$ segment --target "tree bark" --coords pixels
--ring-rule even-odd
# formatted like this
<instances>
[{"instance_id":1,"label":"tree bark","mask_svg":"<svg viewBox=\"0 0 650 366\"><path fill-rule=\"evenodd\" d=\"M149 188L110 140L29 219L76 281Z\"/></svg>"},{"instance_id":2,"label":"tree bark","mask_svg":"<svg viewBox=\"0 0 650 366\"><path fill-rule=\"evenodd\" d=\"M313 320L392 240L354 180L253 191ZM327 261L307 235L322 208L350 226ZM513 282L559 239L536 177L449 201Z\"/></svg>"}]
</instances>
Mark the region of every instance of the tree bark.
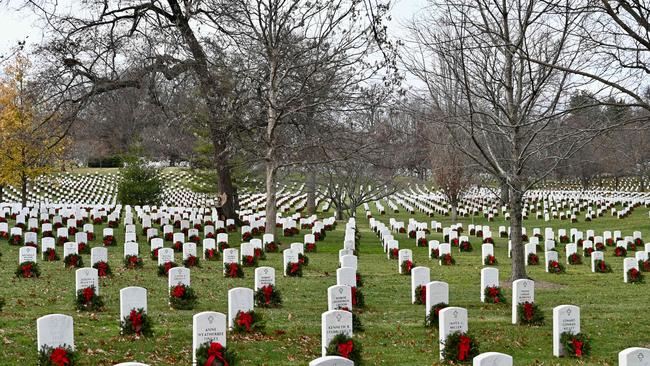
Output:
<instances>
[{"instance_id":1,"label":"tree bark","mask_svg":"<svg viewBox=\"0 0 650 366\"><path fill-rule=\"evenodd\" d=\"M457 222L457 201L455 200L451 202L451 220L452 224L456 224Z\"/></svg>"},{"instance_id":2,"label":"tree bark","mask_svg":"<svg viewBox=\"0 0 650 366\"><path fill-rule=\"evenodd\" d=\"M276 206L276 179L277 169L273 161L268 161L266 168L266 222L265 233L270 234L274 234L275 232L277 209Z\"/></svg>"},{"instance_id":3,"label":"tree bark","mask_svg":"<svg viewBox=\"0 0 650 366\"><path fill-rule=\"evenodd\" d=\"M313 169L309 169L307 173L308 174L306 186L307 188L307 198L306 207L308 215L314 215L316 212L316 173Z\"/></svg>"},{"instance_id":4,"label":"tree bark","mask_svg":"<svg viewBox=\"0 0 650 366\"><path fill-rule=\"evenodd\" d=\"M522 241L522 202L523 196L520 189L513 189L510 193L510 237L512 252L512 271L511 280L523 279L527 278L525 263L526 260L525 255L524 245Z\"/></svg>"},{"instance_id":5,"label":"tree bark","mask_svg":"<svg viewBox=\"0 0 650 366\"><path fill-rule=\"evenodd\" d=\"M507 183L504 179L500 179L500 200L502 205L504 205L508 204L510 200L509 193L509 187Z\"/></svg>"},{"instance_id":6,"label":"tree bark","mask_svg":"<svg viewBox=\"0 0 650 366\"><path fill-rule=\"evenodd\" d=\"M27 204L27 192L28 180L27 176L23 175L21 178L21 199L22 205L24 208Z\"/></svg>"},{"instance_id":7,"label":"tree bark","mask_svg":"<svg viewBox=\"0 0 650 366\"><path fill-rule=\"evenodd\" d=\"M344 218L344 213L342 207L341 207L338 205L336 205L336 220L339 221L343 220Z\"/></svg>"}]
</instances>

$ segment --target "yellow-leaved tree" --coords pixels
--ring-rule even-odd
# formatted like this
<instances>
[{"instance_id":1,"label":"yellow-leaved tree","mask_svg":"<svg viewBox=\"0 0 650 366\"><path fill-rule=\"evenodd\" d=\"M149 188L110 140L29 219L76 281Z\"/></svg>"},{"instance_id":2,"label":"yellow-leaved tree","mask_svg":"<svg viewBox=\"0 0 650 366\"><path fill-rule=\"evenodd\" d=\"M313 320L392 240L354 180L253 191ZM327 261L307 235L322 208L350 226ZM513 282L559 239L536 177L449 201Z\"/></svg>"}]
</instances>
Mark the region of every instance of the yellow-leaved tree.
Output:
<instances>
[{"instance_id":1,"label":"yellow-leaved tree","mask_svg":"<svg viewBox=\"0 0 650 366\"><path fill-rule=\"evenodd\" d=\"M38 176L50 171L62 154L65 148L65 138L52 115L40 110L37 88L33 87L35 83L29 80L28 75L31 66L29 60L19 53L4 70L4 74L0 80L0 202L3 201L4 189L7 185L20 186L22 206L27 203L27 191L29 182Z\"/></svg>"}]
</instances>

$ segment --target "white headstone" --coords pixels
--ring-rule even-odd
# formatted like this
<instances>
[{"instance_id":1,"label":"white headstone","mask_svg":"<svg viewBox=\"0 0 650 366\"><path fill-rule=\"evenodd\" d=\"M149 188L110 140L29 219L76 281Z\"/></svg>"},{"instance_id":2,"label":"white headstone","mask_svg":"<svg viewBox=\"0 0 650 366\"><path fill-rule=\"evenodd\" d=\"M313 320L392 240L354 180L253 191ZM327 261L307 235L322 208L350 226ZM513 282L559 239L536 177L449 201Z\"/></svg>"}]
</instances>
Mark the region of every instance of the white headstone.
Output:
<instances>
[{"instance_id":1,"label":"white headstone","mask_svg":"<svg viewBox=\"0 0 650 366\"><path fill-rule=\"evenodd\" d=\"M329 287L327 291L328 297L328 310L338 310L342 308L346 308L351 311L353 309L352 304L352 298L351 287L346 285L335 285Z\"/></svg>"},{"instance_id":2,"label":"white headstone","mask_svg":"<svg viewBox=\"0 0 650 366\"><path fill-rule=\"evenodd\" d=\"M326 349L332 339L339 334L343 334L351 337L353 334L352 313L348 311L338 310L331 310L321 314L321 331L322 351L322 355L326 356Z\"/></svg>"},{"instance_id":3,"label":"white headstone","mask_svg":"<svg viewBox=\"0 0 650 366\"><path fill-rule=\"evenodd\" d=\"M246 312L253 310L254 306L254 294L253 290L249 288L238 287L228 290L228 327L232 330L236 316L239 311Z\"/></svg>"},{"instance_id":4,"label":"white headstone","mask_svg":"<svg viewBox=\"0 0 650 366\"><path fill-rule=\"evenodd\" d=\"M193 315L193 365L196 365L196 351L198 347L207 342L215 342L219 343L224 347L226 347L227 338L226 335L226 316L221 313L210 311L206 311Z\"/></svg>"},{"instance_id":5,"label":"white headstone","mask_svg":"<svg viewBox=\"0 0 650 366\"><path fill-rule=\"evenodd\" d=\"M255 285L254 290L256 291L264 286L271 285L275 286L275 269L272 267L259 267L255 269Z\"/></svg>"},{"instance_id":6,"label":"white headstone","mask_svg":"<svg viewBox=\"0 0 650 366\"><path fill-rule=\"evenodd\" d=\"M512 356L506 354L495 352L488 352L480 354L474 358L472 362L472 366L513 366L513 360Z\"/></svg>"},{"instance_id":7,"label":"white headstone","mask_svg":"<svg viewBox=\"0 0 650 366\"><path fill-rule=\"evenodd\" d=\"M131 310L143 308L145 313L147 312L147 289L140 287L127 287L120 290L120 321L129 315Z\"/></svg>"},{"instance_id":8,"label":"white headstone","mask_svg":"<svg viewBox=\"0 0 650 366\"><path fill-rule=\"evenodd\" d=\"M560 337L562 333L567 332L573 334L580 333L580 308L572 305L561 305L553 308L553 355L559 357L564 355L565 351L560 341Z\"/></svg>"},{"instance_id":9,"label":"white headstone","mask_svg":"<svg viewBox=\"0 0 650 366\"><path fill-rule=\"evenodd\" d=\"M466 333L468 331L467 310L459 307L449 307L442 309L439 313L439 337L440 359L443 360L443 356L442 351L446 340L449 335L458 332Z\"/></svg>"},{"instance_id":10,"label":"white headstone","mask_svg":"<svg viewBox=\"0 0 650 366\"><path fill-rule=\"evenodd\" d=\"M415 303L416 297L415 291L418 286L424 286L430 282L430 269L427 267L418 266L411 269L411 293L412 303Z\"/></svg>"},{"instance_id":11,"label":"white headstone","mask_svg":"<svg viewBox=\"0 0 650 366\"><path fill-rule=\"evenodd\" d=\"M618 366L650 366L650 349L646 348L636 347L631 347L619 352L618 357Z\"/></svg>"},{"instance_id":12,"label":"white headstone","mask_svg":"<svg viewBox=\"0 0 650 366\"><path fill-rule=\"evenodd\" d=\"M70 346L74 351L74 332L73 319L71 316L60 314L50 314L37 319L37 350L41 350L45 346L54 348L62 346Z\"/></svg>"},{"instance_id":13,"label":"white headstone","mask_svg":"<svg viewBox=\"0 0 650 366\"><path fill-rule=\"evenodd\" d=\"M78 291L86 288L94 286L96 294L99 294L99 289L98 270L94 268L86 267L84 268L80 268L75 271L75 281L76 285L75 292L75 298Z\"/></svg>"},{"instance_id":14,"label":"white headstone","mask_svg":"<svg viewBox=\"0 0 650 366\"><path fill-rule=\"evenodd\" d=\"M512 324L518 324L518 305L525 302L534 303L534 281L526 279L521 279L513 281L512 286Z\"/></svg>"},{"instance_id":15,"label":"white headstone","mask_svg":"<svg viewBox=\"0 0 650 366\"><path fill-rule=\"evenodd\" d=\"M481 302L485 302L485 289L489 287L499 287L499 272L497 268L489 267L481 269L481 292L480 296Z\"/></svg>"}]
</instances>

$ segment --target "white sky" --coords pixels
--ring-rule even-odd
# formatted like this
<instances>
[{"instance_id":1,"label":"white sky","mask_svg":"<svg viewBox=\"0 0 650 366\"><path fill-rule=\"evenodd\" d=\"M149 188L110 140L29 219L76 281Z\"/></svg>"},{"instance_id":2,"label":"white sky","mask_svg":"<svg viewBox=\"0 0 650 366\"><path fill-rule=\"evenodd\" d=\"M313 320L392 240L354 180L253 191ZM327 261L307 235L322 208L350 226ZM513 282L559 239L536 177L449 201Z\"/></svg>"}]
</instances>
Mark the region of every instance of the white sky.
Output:
<instances>
[{"instance_id":1,"label":"white sky","mask_svg":"<svg viewBox=\"0 0 650 366\"><path fill-rule=\"evenodd\" d=\"M19 41L26 40L29 47L38 44L42 41L42 33L39 26L38 19L30 10L18 10L22 0L0 0L0 55L6 55ZM393 37L399 38L405 36L405 32L400 25L409 21L411 17L426 5L426 0L397 0L392 6L391 14L393 19L389 26L389 31ZM72 0L71 3L77 2L81 0Z\"/></svg>"}]
</instances>

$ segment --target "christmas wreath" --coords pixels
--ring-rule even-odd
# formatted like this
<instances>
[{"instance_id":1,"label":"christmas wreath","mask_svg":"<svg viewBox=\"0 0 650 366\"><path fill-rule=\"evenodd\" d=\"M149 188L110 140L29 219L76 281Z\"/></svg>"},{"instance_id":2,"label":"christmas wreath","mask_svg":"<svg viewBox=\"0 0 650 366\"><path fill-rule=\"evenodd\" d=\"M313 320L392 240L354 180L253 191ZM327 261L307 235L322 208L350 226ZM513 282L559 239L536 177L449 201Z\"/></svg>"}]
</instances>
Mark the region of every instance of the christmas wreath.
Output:
<instances>
[{"instance_id":1,"label":"christmas wreath","mask_svg":"<svg viewBox=\"0 0 650 366\"><path fill-rule=\"evenodd\" d=\"M257 267L258 264L257 257L254 256L256 255L247 255L242 257L242 262L244 266L249 267Z\"/></svg>"},{"instance_id":2,"label":"christmas wreath","mask_svg":"<svg viewBox=\"0 0 650 366\"><path fill-rule=\"evenodd\" d=\"M197 235L193 235L191 236L190 236L188 240L190 241L188 242L194 242L192 243L199 244L200 242L200 237Z\"/></svg>"},{"instance_id":3,"label":"christmas wreath","mask_svg":"<svg viewBox=\"0 0 650 366\"><path fill-rule=\"evenodd\" d=\"M331 340L326 349L326 354L346 358L354 362L354 365L362 365L362 347L360 342L353 338L344 334L338 334Z\"/></svg>"},{"instance_id":4,"label":"christmas wreath","mask_svg":"<svg viewBox=\"0 0 650 366\"><path fill-rule=\"evenodd\" d=\"M606 248L604 244L599 242L594 245L596 250L599 251L606 251Z\"/></svg>"},{"instance_id":5,"label":"christmas wreath","mask_svg":"<svg viewBox=\"0 0 650 366\"><path fill-rule=\"evenodd\" d=\"M266 255L262 248L254 248L254 256L259 260L266 260Z\"/></svg>"},{"instance_id":6,"label":"christmas wreath","mask_svg":"<svg viewBox=\"0 0 650 366\"><path fill-rule=\"evenodd\" d=\"M528 255L527 262L528 260L528 265L539 265L539 257L534 253L529 253Z\"/></svg>"},{"instance_id":7,"label":"christmas wreath","mask_svg":"<svg viewBox=\"0 0 650 366\"><path fill-rule=\"evenodd\" d=\"M401 274L405 275L409 275L411 274L411 270L414 266L414 263L410 260L406 260L401 263Z\"/></svg>"},{"instance_id":8,"label":"christmas wreath","mask_svg":"<svg viewBox=\"0 0 650 366\"><path fill-rule=\"evenodd\" d=\"M253 235L249 232L246 232L242 234L242 242L249 242L251 238L252 240Z\"/></svg>"},{"instance_id":9,"label":"christmas wreath","mask_svg":"<svg viewBox=\"0 0 650 366\"><path fill-rule=\"evenodd\" d=\"M565 270L564 266L557 261L553 260L548 262L548 269L549 273L559 274L565 272Z\"/></svg>"},{"instance_id":10,"label":"christmas wreath","mask_svg":"<svg viewBox=\"0 0 650 366\"><path fill-rule=\"evenodd\" d=\"M470 333L456 332L447 336L442 349L442 356L444 360L454 363L468 363L472 361L472 359L480 353L478 343Z\"/></svg>"},{"instance_id":11,"label":"christmas wreath","mask_svg":"<svg viewBox=\"0 0 650 366\"><path fill-rule=\"evenodd\" d=\"M494 244L494 240L490 237L486 237L488 238L484 238L483 243L484 244ZM507 233L506 236L507 238Z\"/></svg>"},{"instance_id":12,"label":"christmas wreath","mask_svg":"<svg viewBox=\"0 0 650 366\"><path fill-rule=\"evenodd\" d=\"M223 252L226 249L230 248L230 247L227 242L220 242L217 244L219 252Z\"/></svg>"},{"instance_id":13,"label":"christmas wreath","mask_svg":"<svg viewBox=\"0 0 650 366\"><path fill-rule=\"evenodd\" d=\"M506 299L501 287L497 286L489 286L484 289L484 299L486 303L492 303L497 304L506 302Z\"/></svg>"},{"instance_id":14,"label":"christmas wreath","mask_svg":"<svg viewBox=\"0 0 650 366\"><path fill-rule=\"evenodd\" d=\"M255 300L257 306L262 307L278 307L282 305L282 299L280 291L276 289L274 285L269 284L258 288L254 296Z\"/></svg>"},{"instance_id":15,"label":"christmas wreath","mask_svg":"<svg viewBox=\"0 0 650 366\"><path fill-rule=\"evenodd\" d=\"M104 303L102 298L97 294L95 286L91 286L83 289L78 290L76 294L75 304L78 311L99 311L104 307Z\"/></svg>"},{"instance_id":16,"label":"christmas wreath","mask_svg":"<svg viewBox=\"0 0 650 366\"><path fill-rule=\"evenodd\" d=\"M211 249L205 249L204 254L206 260L209 261L214 261L219 260L219 252L217 251L218 250L213 248Z\"/></svg>"},{"instance_id":17,"label":"christmas wreath","mask_svg":"<svg viewBox=\"0 0 650 366\"><path fill-rule=\"evenodd\" d=\"M149 337L153 335L152 325L151 321L146 313L142 307L138 309L132 309L129 314L121 321L121 335L130 335Z\"/></svg>"},{"instance_id":18,"label":"christmas wreath","mask_svg":"<svg viewBox=\"0 0 650 366\"><path fill-rule=\"evenodd\" d=\"M529 302L526 302L518 304L518 318L519 324L530 325L534 325L536 326L544 324L544 317L543 313L537 304Z\"/></svg>"},{"instance_id":19,"label":"christmas wreath","mask_svg":"<svg viewBox=\"0 0 650 366\"><path fill-rule=\"evenodd\" d=\"M424 305L426 302L426 286L424 285L419 285L415 288L414 293L415 297L415 301L414 303L418 305Z\"/></svg>"},{"instance_id":20,"label":"christmas wreath","mask_svg":"<svg viewBox=\"0 0 650 366\"><path fill-rule=\"evenodd\" d=\"M106 235L108 236L104 236L102 241L104 246L115 246L116 244L116 239L111 235Z\"/></svg>"},{"instance_id":21,"label":"christmas wreath","mask_svg":"<svg viewBox=\"0 0 650 366\"><path fill-rule=\"evenodd\" d=\"M21 278L32 278L40 276L40 269L37 263L30 261L20 263L15 272L15 276Z\"/></svg>"},{"instance_id":22,"label":"christmas wreath","mask_svg":"<svg viewBox=\"0 0 650 366\"><path fill-rule=\"evenodd\" d=\"M285 272L287 276L292 277L302 277L302 269L303 265L298 262L291 262L287 264L286 270Z\"/></svg>"},{"instance_id":23,"label":"christmas wreath","mask_svg":"<svg viewBox=\"0 0 650 366\"><path fill-rule=\"evenodd\" d=\"M614 256L619 257L626 257L627 253L627 252L626 248L622 247L616 247L614 252Z\"/></svg>"},{"instance_id":24,"label":"christmas wreath","mask_svg":"<svg viewBox=\"0 0 650 366\"><path fill-rule=\"evenodd\" d=\"M600 273L608 273L612 272L612 267L603 260L595 260L594 265L595 272Z\"/></svg>"},{"instance_id":25,"label":"christmas wreath","mask_svg":"<svg viewBox=\"0 0 650 366\"><path fill-rule=\"evenodd\" d=\"M143 267L143 260L139 256L133 255L128 255L123 259L124 267L127 268L134 269L138 269Z\"/></svg>"},{"instance_id":26,"label":"christmas wreath","mask_svg":"<svg viewBox=\"0 0 650 366\"><path fill-rule=\"evenodd\" d=\"M594 248L592 247L587 247L589 248L584 248L583 253L584 251L584 257L591 257L591 255L594 251Z\"/></svg>"},{"instance_id":27,"label":"christmas wreath","mask_svg":"<svg viewBox=\"0 0 650 366\"><path fill-rule=\"evenodd\" d=\"M60 259L56 252L54 248L47 248L43 256L45 261L55 261L60 260Z\"/></svg>"},{"instance_id":28,"label":"christmas wreath","mask_svg":"<svg viewBox=\"0 0 650 366\"><path fill-rule=\"evenodd\" d=\"M644 272L650 272L650 260L639 260L638 263L638 265L641 271Z\"/></svg>"},{"instance_id":29,"label":"christmas wreath","mask_svg":"<svg viewBox=\"0 0 650 366\"><path fill-rule=\"evenodd\" d=\"M427 239L425 238L419 238L417 242L417 246L420 247L427 247L428 245Z\"/></svg>"},{"instance_id":30,"label":"christmas wreath","mask_svg":"<svg viewBox=\"0 0 650 366\"><path fill-rule=\"evenodd\" d=\"M496 257L493 255L487 255L484 259L484 265L488 265L493 266L498 264Z\"/></svg>"},{"instance_id":31,"label":"christmas wreath","mask_svg":"<svg viewBox=\"0 0 650 366\"><path fill-rule=\"evenodd\" d=\"M224 266L224 277L237 278L242 278L244 277L244 273L241 267L238 263L232 262L234 263L225 263Z\"/></svg>"},{"instance_id":32,"label":"christmas wreath","mask_svg":"<svg viewBox=\"0 0 650 366\"><path fill-rule=\"evenodd\" d=\"M644 277L642 273L637 269L636 268L632 268L627 271L627 275L628 283L643 283L644 281Z\"/></svg>"},{"instance_id":33,"label":"christmas wreath","mask_svg":"<svg viewBox=\"0 0 650 366\"><path fill-rule=\"evenodd\" d=\"M233 331L236 333L242 333L261 332L264 330L265 324L263 320L261 315L253 310L245 312L243 311L238 311L233 323Z\"/></svg>"},{"instance_id":34,"label":"christmas wreath","mask_svg":"<svg viewBox=\"0 0 650 366\"><path fill-rule=\"evenodd\" d=\"M568 261L570 265L578 265L582 264L582 257L576 253L572 253L568 258Z\"/></svg>"},{"instance_id":35,"label":"christmas wreath","mask_svg":"<svg viewBox=\"0 0 650 366\"><path fill-rule=\"evenodd\" d=\"M93 268L97 269L99 278L100 277L109 277L112 275L112 271L108 263L104 261L97 261L93 266Z\"/></svg>"},{"instance_id":36,"label":"christmas wreath","mask_svg":"<svg viewBox=\"0 0 650 366\"><path fill-rule=\"evenodd\" d=\"M312 253L310 252L315 252L317 251L317 247L315 243L307 243L305 246L305 252Z\"/></svg>"},{"instance_id":37,"label":"christmas wreath","mask_svg":"<svg viewBox=\"0 0 650 366\"><path fill-rule=\"evenodd\" d=\"M452 255L448 253L446 254L445 254L440 257L440 261L441 265L445 265L446 266L451 265L455 265L455 260L452 256Z\"/></svg>"},{"instance_id":38,"label":"christmas wreath","mask_svg":"<svg viewBox=\"0 0 650 366\"><path fill-rule=\"evenodd\" d=\"M363 294L361 290L360 290L356 287L351 287L351 291L352 303L353 307L361 308L365 307L365 299Z\"/></svg>"},{"instance_id":39,"label":"christmas wreath","mask_svg":"<svg viewBox=\"0 0 650 366\"><path fill-rule=\"evenodd\" d=\"M614 246L615 244L615 242L613 238L607 238L605 242L606 245L609 246Z\"/></svg>"},{"instance_id":40,"label":"christmas wreath","mask_svg":"<svg viewBox=\"0 0 650 366\"><path fill-rule=\"evenodd\" d=\"M193 289L189 286L182 284L177 284L170 289L170 294L169 301L170 305L173 309L182 310L189 310L193 309L196 303L197 297Z\"/></svg>"},{"instance_id":41,"label":"christmas wreath","mask_svg":"<svg viewBox=\"0 0 650 366\"><path fill-rule=\"evenodd\" d=\"M153 260L157 260L158 259L158 255L159 249L162 247L158 247L151 250L150 254L150 258Z\"/></svg>"},{"instance_id":42,"label":"christmas wreath","mask_svg":"<svg viewBox=\"0 0 650 366\"><path fill-rule=\"evenodd\" d=\"M398 255L399 249L397 248L393 248L389 250L389 259L398 259Z\"/></svg>"},{"instance_id":43,"label":"christmas wreath","mask_svg":"<svg viewBox=\"0 0 650 366\"><path fill-rule=\"evenodd\" d=\"M274 242L269 242L265 244L265 251L268 252L272 252L274 253L279 251L279 249L278 245Z\"/></svg>"},{"instance_id":44,"label":"christmas wreath","mask_svg":"<svg viewBox=\"0 0 650 366\"><path fill-rule=\"evenodd\" d=\"M439 249L435 248L435 249L432 248L430 252L430 258L433 259L438 259L439 257Z\"/></svg>"},{"instance_id":45,"label":"christmas wreath","mask_svg":"<svg viewBox=\"0 0 650 366\"><path fill-rule=\"evenodd\" d=\"M67 255L64 259L64 264L66 268L76 268L83 267L83 262L82 257L75 253Z\"/></svg>"},{"instance_id":46,"label":"christmas wreath","mask_svg":"<svg viewBox=\"0 0 650 366\"><path fill-rule=\"evenodd\" d=\"M309 257L303 254L298 253L298 259L301 265L306 266L310 265L309 264Z\"/></svg>"},{"instance_id":47,"label":"christmas wreath","mask_svg":"<svg viewBox=\"0 0 650 366\"><path fill-rule=\"evenodd\" d=\"M471 243L468 241L464 241L462 243L461 241L459 248L461 253L462 252L471 252L473 249Z\"/></svg>"},{"instance_id":48,"label":"christmas wreath","mask_svg":"<svg viewBox=\"0 0 650 366\"><path fill-rule=\"evenodd\" d=\"M187 268L198 267L200 267L200 263L199 258L193 255L189 255L188 257L183 260L183 266Z\"/></svg>"},{"instance_id":49,"label":"christmas wreath","mask_svg":"<svg viewBox=\"0 0 650 366\"><path fill-rule=\"evenodd\" d=\"M175 252L182 252L183 248L183 243L179 241L177 241L172 244L172 248L174 251Z\"/></svg>"},{"instance_id":50,"label":"christmas wreath","mask_svg":"<svg viewBox=\"0 0 650 366\"><path fill-rule=\"evenodd\" d=\"M196 366L236 366L236 355L218 342L205 342L198 347L195 352L196 362Z\"/></svg>"},{"instance_id":51,"label":"christmas wreath","mask_svg":"<svg viewBox=\"0 0 650 366\"><path fill-rule=\"evenodd\" d=\"M173 240L173 235L174 233L172 232L168 232L164 234L164 241L168 241L169 242Z\"/></svg>"},{"instance_id":52,"label":"christmas wreath","mask_svg":"<svg viewBox=\"0 0 650 366\"><path fill-rule=\"evenodd\" d=\"M574 334L567 332L563 332L560 336L560 342L563 346L566 354L571 357L581 358L585 356L589 356L591 352L591 342L588 336L582 333Z\"/></svg>"},{"instance_id":53,"label":"christmas wreath","mask_svg":"<svg viewBox=\"0 0 650 366\"><path fill-rule=\"evenodd\" d=\"M73 366L77 365L77 353L70 346L66 345L62 345L57 347L43 346L39 352L39 359L38 366Z\"/></svg>"},{"instance_id":54,"label":"christmas wreath","mask_svg":"<svg viewBox=\"0 0 650 366\"><path fill-rule=\"evenodd\" d=\"M81 254L89 254L90 252L90 246L86 243L80 242L82 243L78 243L78 253Z\"/></svg>"},{"instance_id":55,"label":"christmas wreath","mask_svg":"<svg viewBox=\"0 0 650 366\"><path fill-rule=\"evenodd\" d=\"M165 262L165 263L158 265L158 276L168 276L168 273L171 268L173 268L178 267L177 263L173 262Z\"/></svg>"},{"instance_id":56,"label":"christmas wreath","mask_svg":"<svg viewBox=\"0 0 650 366\"><path fill-rule=\"evenodd\" d=\"M108 227L111 228L118 228L119 226L119 222L115 220L110 220L112 221L108 221Z\"/></svg>"}]
</instances>

